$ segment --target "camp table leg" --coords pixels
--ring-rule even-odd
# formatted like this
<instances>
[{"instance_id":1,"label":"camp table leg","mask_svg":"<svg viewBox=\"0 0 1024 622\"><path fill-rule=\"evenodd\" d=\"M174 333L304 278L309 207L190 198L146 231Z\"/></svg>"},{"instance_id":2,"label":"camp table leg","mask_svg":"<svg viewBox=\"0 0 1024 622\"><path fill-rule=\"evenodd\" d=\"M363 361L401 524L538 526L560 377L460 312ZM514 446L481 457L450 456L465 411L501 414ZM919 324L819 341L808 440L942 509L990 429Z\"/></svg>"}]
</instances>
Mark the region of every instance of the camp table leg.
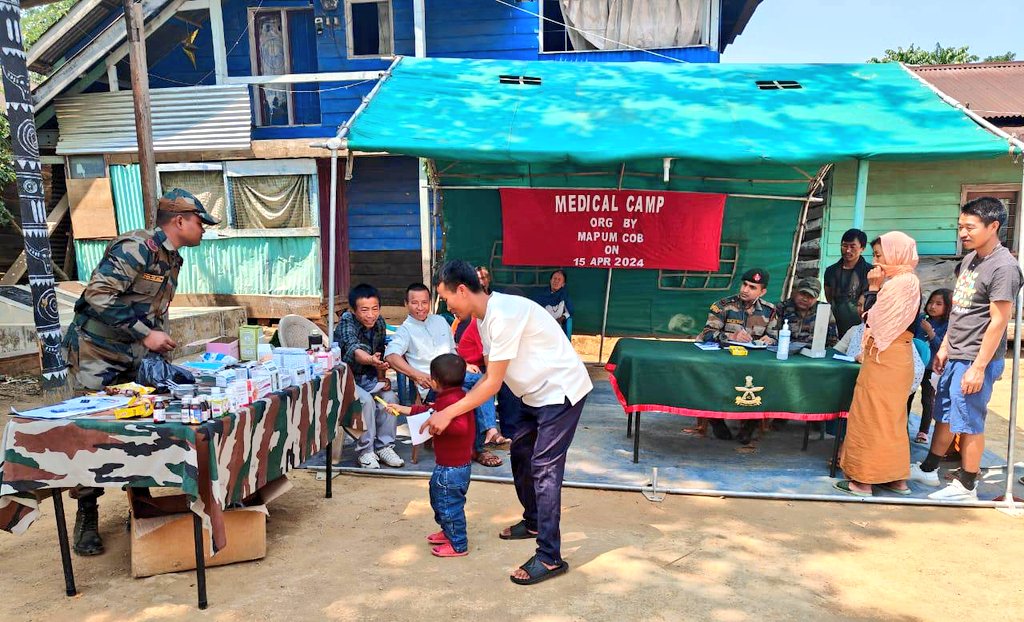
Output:
<instances>
[{"instance_id":1,"label":"camp table leg","mask_svg":"<svg viewBox=\"0 0 1024 622\"><path fill-rule=\"evenodd\" d=\"M632 436L633 417L633 413L627 413L627 420L626 437L629 438Z\"/></svg>"},{"instance_id":2,"label":"camp table leg","mask_svg":"<svg viewBox=\"0 0 1024 622\"><path fill-rule=\"evenodd\" d=\"M805 424L804 430L802 447L802 451L807 451L808 447L811 425L811 421L806 421Z\"/></svg>"},{"instance_id":3,"label":"camp table leg","mask_svg":"<svg viewBox=\"0 0 1024 622\"><path fill-rule=\"evenodd\" d=\"M326 445L326 483L325 498L329 499L332 498L332 473L333 463L333 441L328 441Z\"/></svg>"},{"instance_id":4,"label":"camp table leg","mask_svg":"<svg viewBox=\"0 0 1024 622\"><path fill-rule=\"evenodd\" d=\"M633 463L638 463L639 457L640 431L640 412L635 413L630 415L633 420L634 425L633 438L634 442Z\"/></svg>"},{"instance_id":5,"label":"camp table leg","mask_svg":"<svg viewBox=\"0 0 1024 622\"><path fill-rule=\"evenodd\" d=\"M62 498L62 489L55 489L52 493L58 537L67 596L75 596L77 592L74 579L70 548L68 541L67 529Z\"/></svg>"},{"instance_id":6,"label":"camp table leg","mask_svg":"<svg viewBox=\"0 0 1024 622\"><path fill-rule=\"evenodd\" d=\"M845 419L839 418L836 420L836 424L834 442L832 457L829 470L829 474L831 478L835 478L837 470L840 444L840 439L842 435L842 427L845 423Z\"/></svg>"},{"instance_id":7,"label":"camp table leg","mask_svg":"<svg viewBox=\"0 0 1024 622\"><path fill-rule=\"evenodd\" d=\"M197 597L199 610L204 610L208 607L206 584L206 572L203 539L204 537L203 532L202 521L198 514L193 514L194 536L194 541L196 561Z\"/></svg>"}]
</instances>

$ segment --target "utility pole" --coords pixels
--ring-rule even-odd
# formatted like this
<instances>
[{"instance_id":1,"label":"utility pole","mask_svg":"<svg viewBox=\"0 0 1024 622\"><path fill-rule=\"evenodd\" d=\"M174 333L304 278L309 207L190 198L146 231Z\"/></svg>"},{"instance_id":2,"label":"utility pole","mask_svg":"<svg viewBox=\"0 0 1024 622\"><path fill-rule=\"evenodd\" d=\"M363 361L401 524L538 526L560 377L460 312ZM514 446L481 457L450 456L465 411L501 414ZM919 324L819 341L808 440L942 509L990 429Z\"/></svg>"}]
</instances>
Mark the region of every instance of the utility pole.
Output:
<instances>
[{"instance_id":1,"label":"utility pole","mask_svg":"<svg viewBox=\"0 0 1024 622\"><path fill-rule=\"evenodd\" d=\"M0 26L0 61L18 191L28 278L33 300L33 315L40 347L42 376L41 383L45 400L56 401L68 396L67 367L61 352L62 334L55 291L46 208L32 94L20 27L20 0L0 0L0 15L5 27Z\"/></svg>"},{"instance_id":2,"label":"utility pole","mask_svg":"<svg viewBox=\"0 0 1024 622\"><path fill-rule=\"evenodd\" d=\"M145 41L145 25L140 4L133 0L123 0L129 54L130 74L130 82L133 94L140 171L146 228L151 229L155 226L156 214L157 181L152 131L152 123Z\"/></svg>"}]
</instances>

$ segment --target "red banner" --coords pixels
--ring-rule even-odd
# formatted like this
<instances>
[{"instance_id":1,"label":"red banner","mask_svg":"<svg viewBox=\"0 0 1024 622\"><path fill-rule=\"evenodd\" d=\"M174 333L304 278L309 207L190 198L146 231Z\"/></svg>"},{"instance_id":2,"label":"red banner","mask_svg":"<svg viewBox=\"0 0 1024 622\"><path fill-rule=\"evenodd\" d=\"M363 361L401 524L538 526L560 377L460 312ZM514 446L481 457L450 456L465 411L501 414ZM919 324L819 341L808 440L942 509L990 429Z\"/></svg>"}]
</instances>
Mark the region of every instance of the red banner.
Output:
<instances>
[{"instance_id":1,"label":"red banner","mask_svg":"<svg viewBox=\"0 0 1024 622\"><path fill-rule=\"evenodd\" d=\"M503 264L513 265L718 271L720 241L726 195L719 194L623 190L502 188L501 193L503 237Z\"/></svg>"}]
</instances>

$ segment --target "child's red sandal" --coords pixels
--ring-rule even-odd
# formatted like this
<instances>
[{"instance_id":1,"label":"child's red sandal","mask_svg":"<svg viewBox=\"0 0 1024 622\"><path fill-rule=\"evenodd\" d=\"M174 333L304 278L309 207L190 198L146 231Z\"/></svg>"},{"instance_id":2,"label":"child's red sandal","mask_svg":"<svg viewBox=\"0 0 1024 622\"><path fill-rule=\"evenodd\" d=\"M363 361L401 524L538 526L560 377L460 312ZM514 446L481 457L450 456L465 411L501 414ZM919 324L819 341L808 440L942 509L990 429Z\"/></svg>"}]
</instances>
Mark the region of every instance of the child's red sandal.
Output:
<instances>
[{"instance_id":1,"label":"child's red sandal","mask_svg":"<svg viewBox=\"0 0 1024 622\"><path fill-rule=\"evenodd\" d=\"M426 537L427 543L434 545L439 545L448 544L449 541L442 530L431 534Z\"/></svg>"},{"instance_id":2,"label":"child's red sandal","mask_svg":"<svg viewBox=\"0 0 1024 622\"><path fill-rule=\"evenodd\" d=\"M449 542L432 548L432 555L439 557L459 557L468 555L468 551L459 552L455 550Z\"/></svg>"}]
</instances>

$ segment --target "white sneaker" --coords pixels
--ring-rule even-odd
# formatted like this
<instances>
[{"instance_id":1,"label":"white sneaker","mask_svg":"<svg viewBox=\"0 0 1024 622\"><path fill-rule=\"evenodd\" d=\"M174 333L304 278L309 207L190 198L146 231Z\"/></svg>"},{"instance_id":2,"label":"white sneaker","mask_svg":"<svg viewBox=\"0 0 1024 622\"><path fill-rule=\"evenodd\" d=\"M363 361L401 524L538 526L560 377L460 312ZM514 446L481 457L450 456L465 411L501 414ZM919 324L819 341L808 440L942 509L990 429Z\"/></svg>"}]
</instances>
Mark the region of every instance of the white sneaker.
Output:
<instances>
[{"instance_id":1,"label":"white sneaker","mask_svg":"<svg viewBox=\"0 0 1024 622\"><path fill-rule=\"evenodd\" d=\"M380 465L377 456L372 451L368 451L358 456L358 462L360 467L368 469L379 469Z\"/></svg>"},{"instance_id":2,"label":"white sneaker","mask_svg":"<svg viewBox=\"0 0 1024 622\"><path fill-rule=\"evenodd\" d=\"M395 451L391 445L377 451L376 455L386 466L394 468L399 468L404 466L404 462L400 456Z\"/></svg>"},{"instance_id":3,"label":"white sneaker","mask_svg":"<svg viewBox=\"0 0 1024 622\"><path fill-rule=\"evenodd\" d=\"M960 501L977 501L977 486L972 490L967 490L959 480L955 479L944 488L928 495L928 499L937 500Z\"/></svg>"},{"instance_id":4,"label":"white sneaker","mask_svg":"<svg viewBox=\"0 0 1024 622\"><path fill-rule=\"evenodd\" d=\"M929 486L936 487L941 485L937 469L930 472L925 472L921 470L920 463L912 463L910 466L910 471L909 480L916 481Z\"/></svg>"}]
</instances>

